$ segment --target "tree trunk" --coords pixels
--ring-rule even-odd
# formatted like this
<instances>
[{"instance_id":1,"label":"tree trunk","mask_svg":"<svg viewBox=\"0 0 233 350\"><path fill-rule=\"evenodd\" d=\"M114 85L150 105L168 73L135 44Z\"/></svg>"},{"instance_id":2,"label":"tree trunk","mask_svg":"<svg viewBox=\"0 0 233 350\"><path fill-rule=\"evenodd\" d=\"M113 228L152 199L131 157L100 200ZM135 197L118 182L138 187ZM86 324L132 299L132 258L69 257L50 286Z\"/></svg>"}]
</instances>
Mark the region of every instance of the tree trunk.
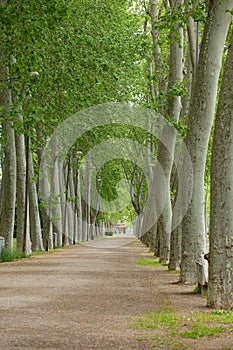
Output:
<instances>
[{"instance_id":1,"label":"tree trunk","mask_svg":"<svg viewBox=\"0 0 233 350\"><path fill-rule=\"evenodd\" d=\"M164 201L164 207L158 221L158 231L160 238L160 261L164 262L168 260L170 251L170 237L171 233L172 211L170 193L170 179L173 163L176 139L176 132L174 126L165 125L162 131L161 139L160 139L158 147L158 161L163 170L164 178L162 179L156 179L156 183L160 187L161 180L165 182L165 193L163 193ZM170 45L169 68L168 97L168 108L167 113L170 119L177 123L180 115L181 107L181 98L178 94L176 95L171 93L173 87L182 82L183 78L183 29L177 26L175 28L178 34L180 42L174 41ZM181 0L174 2L170 1L172 11L175 11L184 2ZM160 197L158 201L161 201Z\"/></svg>"},{"instance_id":2,"label":"tree trunk","mask_svg":"<svg viewBox=\"0 0 233 350\"><path fill-rule=\"evenodd\" d=\"M231 19L231 15L225 11L232 9L233 1L225 1L219 0L210 2L208 16L205 26L200 50L199 63L197 69L196 77L192 91L190 103L186 144L192 160L193 168L193 183L190 183L190 192L193 187L193 194L190 206L183 220L182 255L180 281L184 283L196 283L196 267L195 263L196 257L202 253L205 248L204 221L204 175L207 151L209 138L214 116L219 75L222 63L222 56L225 42L229 26ZM186 184L188 176L186 167L184 163L183 168L183 182Z\"/></svg>"},{"instance_id":3,"label":"tree trunk","mask_svg":"<svg viewBox=\"0 0 233 350\"><path fill-rule=\"evenodd\" d=\"M26 190L25 192L26 186L26 162L25 143L25 139L24 134L20 133L16 131L15 134L16 156L17 164L17 180L16 187L17 185L16 210L17 217L16 226L17 250L22 252L24 247L25 220L25 216L26 210L25 205L26 203L25 198ZM17 117L20 123L23 123L23 119L22 115L18 113Z\"/></svg>"},{"instance_id":4,"label":"tree trunk","mask_svg":"<svg viewBox=\"0 0 233 350\"><path fill-rule=\"evenodd\" d=\"M175 197L173 201L172 218L172 227L170 245L170 254L168 268L170 270L179 270L181 262L181 253L182 231L183 205L183 203L179 203L182 205L177 205L178 196L181 189L179 187L179 177L182 170L182 154L184 151L184 144L181 148L178 142L175 151L175 161L173 165L173 170L171 176L171 190L175 193ZM179 121L185 125L185 121L184 117L188 114L189 100L188 96L190 96L192 79L193 77L191 59L190 57L192 48L188 47L186 53L186 68L183 72L186 83L187 95L182 96L181 100L182 108L180 113L180 117ZM175 205L175 210L173 209Z\"/></svg>"},{"instance_id":5,"label":"tree trunk","mask_svg":"<svg viewBox=\"0 0 233 350\"><path fill-rule=\"evenodd\" d=\"M62 198L60 186L59 179L62 175L59 171L59 166L57 156L54 162L53 167L52 186L51 193L52 191L53 201L52 210L53 226L53 230L57 235L57 244L59 247L62 246L62 217L62 203L61 205Z\"/></svg>"},{"instance_id":6,"label":"tree trunk","mask_svg":"<svg viewBox=\"0 0 233 350\"><path fill-rule=\"evenodd\" d=\"M233 79L233 31L232 33L231 42L229 47L220 94L215 124L215 129L213 142L211 172L211 196L210 229L210 243L209 266L208 299L208 305L212 308L229 310L233 308L233 288L232 284L233 278L233 209L232 205L233 191L233 87L232 83Z\"/></svg>"},{"instance_id":7,"label":"tree trunk","mask_svg":"<svg viewBox=\"0 0 233 350\"><path fill-rule=\"evenodd\" d=\"M32 250L38 251L39 250L44 250L42 238L42 234L40 217L38 200L38 196L36 184L34 177L34 170L33 163L32 154L30 151L29 158L29 170L28 168L29 174L29 205L30 227L30 232L32 244Z\"/></svg>"},{"instance_id":8,"label":"tree trunk","mask_svg":"<svg viewBox=\"0 0 233 350\"><path fill-rule=\"evenodd\" d=\"M9 87L4 86L0 92L0 105L4 107L4 110L2 114L2 133L5 145L3 149L4 153L3 168L1 188L1 211L0 232L0 236L4 236L6 247L13 249L13 237L14 231L15 213L16 191L16 162L15 139L13 125L10 115L10 110L12 102L12 96ZM4 67L0 67L0 76L1 80L5 80L9 78L8 68ZM0 52L1 64L4 64L4 55Z\"/></svg>"}]
</instances>

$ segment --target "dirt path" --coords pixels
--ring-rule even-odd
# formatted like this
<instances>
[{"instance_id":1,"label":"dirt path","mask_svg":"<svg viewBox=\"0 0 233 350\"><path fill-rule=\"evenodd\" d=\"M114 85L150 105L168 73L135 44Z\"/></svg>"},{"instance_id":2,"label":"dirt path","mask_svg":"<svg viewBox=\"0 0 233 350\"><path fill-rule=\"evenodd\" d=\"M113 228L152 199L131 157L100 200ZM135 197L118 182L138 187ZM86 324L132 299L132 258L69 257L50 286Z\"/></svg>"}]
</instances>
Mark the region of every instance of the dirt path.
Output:
<instances>
[{"instance_id":1,"label":"dirt path","mask_svg":"<svg viewBox=\"0 0 233 350\"><path fill-rule=\"evenodd\" d=\"M133 242L132 238L124 236L120 238L113 238L94 241L84 245L78 245L59 250L53 254L38 255L31 258L10 263L0 264L0 349L76 349L80 350L95 349L107 350L160 349L179 349L179 347L157 344L152 338L152 334L142 329L135 329L130 327L136 318L146 312L156 310L163 302L173 304L181 311L195 311L205 308L205 299L199 296L189 294L193 287L185 287L174 284L177 279L177 275L168 273L164 267L148 268L135 264L135 260L147 254L147 249L141 246L140 242ZM191 349L223 349L221 338L219 342L209 343L211 347L206 347L206 340L191 340L184 342ZM233 337L226 343L233 342Z\"/></svg>"}]
</instances>

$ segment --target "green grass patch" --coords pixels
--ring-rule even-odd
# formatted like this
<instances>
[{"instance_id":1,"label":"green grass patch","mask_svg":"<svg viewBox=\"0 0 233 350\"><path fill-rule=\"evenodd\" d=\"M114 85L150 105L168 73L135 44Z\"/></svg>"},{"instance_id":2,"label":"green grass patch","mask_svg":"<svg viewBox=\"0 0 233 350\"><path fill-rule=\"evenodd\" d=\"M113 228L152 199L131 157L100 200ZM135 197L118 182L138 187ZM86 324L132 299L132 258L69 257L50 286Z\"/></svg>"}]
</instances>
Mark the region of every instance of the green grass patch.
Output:
<instances>
[{"instance_id":1,"label":"green grass patch","mask_svg":"<svg viewBox=\"0 0 233 350\"><path fill-rule=\"evenodd\" d=\"M1 262L10 262L15 260L16 259L20 259L29 257L25 254L25 253L17 251L12 250L8 248L3 248L1 254L1 259L0 257Z\"/></svg>"},{"instance_id":2,"label":"green grass patch","mask_svg":"<svg viewBox=\"0 0 233 350\"><path fill-rule=\"evenodd\" d=\"M139 328L148 329L158 329L162 327L168 327L174 330L175 327L177 322L177 316L172 312L166 312L162 310L154 313L148 313L144 315L135 322L132 326L132 328L141 329Z\"/></svg>"},{"instance_id":3,"label":"green grass patch","mask_svg":"<svg viewBox=\"0 0 233 350\"><path fill-rule=\"evenodd\" d=\"M142 341L146 338L140 337L136 338L137 341Z\"/></svg>"},{"instance_id":4,"label":"green grass patch","mask_svg":"<svg viewBox=\"0 0 233 350\"><path fill-rule=\"evenodd\" d=\"M166 272L173 274L179 274L180 272L180 270L169 270Z\"/></svg>"},{"instance_id":5,"label":"green grass patch","mask_svg":"<svg viewBox=\"0 0 233 350\"><path fill-rule=\"evenodd\" d=\"M152 313L146 313L136 320L131 326L131 328L140 329L144 329L151 332L151 339L157 343L151 346L155 347L159 345L163 345L170 349L187 349L188 347L182 343L182 339L197 339L203 337L216 337L223 332L232 331L233 327L228 326L233 324L233 311L216 310L211 312L188 313L185 316L177 315L171 304L170 300L162 299L161 301L162 309Z\"/></svg>"},{"instance_id":6,"label":"green grass patch","mask_svg":"<svg viewBox=\"0 0 233 350\"><path fill-rule=\"evenodd\" d=\"M201 337L208 336L212 336L216 335L220 333L224 330L224 327L222 326L210 326L199 324L194 324L191 326L191 330L181 333L182 336L186 338L197 339Z\"/></svg>"},{"instance_id":7,"label":"green grass patch","mask_svg":"<svg viewBox=\"0 0 233 350\"><path fill-rule=\"evenodd\" d=\"M135 263L142 266L168 266L168 264L166 263L161 263L159 262L159 258L141 258L137 260L136 259Z\"/></svg>"},{"instance_id":8,"label":"green grass patch","mask_svg":"<svg viewBox=\"0 0 233 350\"><path fill-rule=\"evenodd\" d=\"M233 324L233 311L217 310L215 310L215 311L203 313L194 313L193 312L192 317L195 322L202 323L229 324Z\"/></svg>"}]
</instances>

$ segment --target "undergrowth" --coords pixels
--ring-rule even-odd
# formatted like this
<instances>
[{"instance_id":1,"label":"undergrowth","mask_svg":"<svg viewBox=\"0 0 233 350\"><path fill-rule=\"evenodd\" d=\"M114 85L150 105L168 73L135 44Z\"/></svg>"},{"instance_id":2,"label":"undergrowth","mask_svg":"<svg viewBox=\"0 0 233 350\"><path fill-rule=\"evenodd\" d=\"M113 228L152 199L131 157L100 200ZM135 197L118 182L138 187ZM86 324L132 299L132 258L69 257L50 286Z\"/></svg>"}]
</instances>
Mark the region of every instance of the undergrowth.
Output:
<instances>
[{"instance_id":1,"label":"undergrowth","mask_svg":"<svg viewBox=\"0 0 233 350\"><path fill-rule=\"evenodd\" d=\"M8 248L3 248L1 254L1 259L0 257L1 262L10 262L16 260L14 259L19 259L26 258L29 256L24 253L16 250L12 250Z\"/></svg>"}]
</instances>

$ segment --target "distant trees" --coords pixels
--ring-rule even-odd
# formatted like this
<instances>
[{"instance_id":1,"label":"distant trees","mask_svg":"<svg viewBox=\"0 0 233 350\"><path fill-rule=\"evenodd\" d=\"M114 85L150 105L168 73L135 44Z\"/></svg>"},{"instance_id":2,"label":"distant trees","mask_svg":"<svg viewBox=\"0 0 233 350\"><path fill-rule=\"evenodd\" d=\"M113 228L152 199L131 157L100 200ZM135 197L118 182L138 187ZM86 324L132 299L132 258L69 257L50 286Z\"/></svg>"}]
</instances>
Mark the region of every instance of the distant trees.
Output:
<instances>
[{"instance_id":1,"label":"distant trees","mask_svg":"<svg viewBox=\"0 0 233 350\"><path fill-rule=\"evenodd\" d=\"M139 22L129 6L128 0L97 3L93 0L72 2L49 1L29 2L28 1L1 1L0 6L1 26L1 46L0 50L1 60L0 96L1 104L1 163L2 167L1 190L1 211L0 234L6 238L6 247L13 248L13 235L17 236L17 249L30 253L32 244L33 249L49 249L53 247L53 233L56 229L47 217L42 204L38 202L38 170L43 150L50 135L63 120L83 108L112 100L119 101L133 100L138 93L142 78L142 72L139 65L143 53L141 36L137 34ZM60 226L64 234L75 229L72 225L78 225L81 232L81 223L73 218L74 212L80 210L80 190L77 186L77 173L72 153L58 171L62 176L55 184L49 183L51 174L47 174L44 186L56 186L57 198L51 198L51 202L47 204L53 217L60 216ZM75 211L67 210L64 200L73 200ZM67 241L58 237L58 243L67 244L74 240ZM76 239L85 239L85 233L75 235ZM61 193L61 183L66 184L64 193ZM92 218L86 213L83 206L82 216ZM81 148L77 145L77 152Z\"/></svg>"}]
</instances>

